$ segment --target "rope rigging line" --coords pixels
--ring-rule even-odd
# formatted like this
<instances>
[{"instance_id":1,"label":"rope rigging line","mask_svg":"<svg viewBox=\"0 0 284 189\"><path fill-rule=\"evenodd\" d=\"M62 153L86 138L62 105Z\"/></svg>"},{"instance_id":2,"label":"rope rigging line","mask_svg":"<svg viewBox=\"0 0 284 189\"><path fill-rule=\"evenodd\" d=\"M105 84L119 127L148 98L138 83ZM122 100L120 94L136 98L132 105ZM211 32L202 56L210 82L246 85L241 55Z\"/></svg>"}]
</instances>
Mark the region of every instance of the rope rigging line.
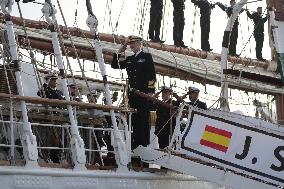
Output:
<instances>
[{"instance_id":1,"label":"rope rigging line","mask_svg":"<svg viewBox=\"0 0 284 189\"><path fill-rule=\"evenodd\" d=\"M135 13L136 11L135 20L134 18L134 23L132 31L132 34L134 34L136 27L135 29L137 22L138 24L139 19L138 15L140 10L139 7L140 9L140 4L142 4L141 1L143 0L139 0L137 4L137 7Z\"/></svg>"},{"instance_id":2,"label":"rope rigging line","mask_svg":"<svg viewBox=\"0 0 284 189\"><path fill-rule=\"evenodd\" d=\"M254 33L254 29L251 35L250 35L248 40L247 41L245 45L242 49L239 55L241 55L244 50L245 49L247 45L250 41ZM259 20L256 26L254 27L258 27L259 23L260 25L260 20ZM262 15L260 16L263 16L263 12ZM267 7L266 10L268 9Z\"/></svg>"},{"instance_id":3,"label":"rope rigging line","mask_svg":"<svg viewBox=\"0 0 284 189\"><path fill-rule=\"evenodd\" d=\"M241 37L242 45L243 47L245 44L244 40L245 42L244 37L243 31L242 22L239 22L240 28ZM239 19L240 21L240 18Z\"/></svg>"},{"instance_id":4,"label":"rope rigging line","mask_svg":"<svg viewBox=\"0 0 284 189\"><path fill-rule=\"evenodd\" d=\"M74 76L74 72L73 71L69 60L68 53L64 44L63 37L63 36L62 32L58 29L58 34L60 45L62 48L63 52L64 52L67 64L67 68L69 68L69 70L67 69L64 70L68 71L66 70L70 71L72 79L73 84L75 84L75 89L79 96L80 98L81 96L80 91L76 82L76 80Z\"/></svg>"},{"instance_id":5,"label":"rope rigging line","mask_svg":"<svg viewBox=\"0 0 284 189\"><path fill-rule=\"evenodd\" d=\"M242 50L239 55L241 55L244 50L247 46L247 45L250 41L253 34L254 34L254 30L251 35L250 35L248 40L242 49ZM242 64L246 66L247 67L251 64L246 65L244 64L244 60L242 59L240 59ZM241 76L242 70L240 73L239 80L241 84ZM237 62L231 62L233 63L232 68L233 69L236 63ZM261 73L259 69L255 69L258 71L258 74L262 74ZM257 86L257 82L256 81L252 81L256 84L254 85ZM260 22L258 22L256 27L257 27ZM249 28L249 23L248 26ZM247 18L248 20L248 17Z\"/></svg>"},{"instance_id":6,"label":"rope rigging line","mask_svg":"<svg viewBox=\"0 0 284 189\"><path fill-rule=\"evenodd\" d=\"M112 0L110 0L110 4L108 8L109 10L109 28L111 28L111 33L114 33L114 30L112 20Z\"/></svg>"},{"instance_id":7,"label":"rope rigging line","mask_svg":"<svg viewBox=\"0 0 284 189\"><path fill-rule=\"evenodd\" d=\"M138 21L139 19L137 26L138 35L142 36L141 35L142 24L143 14L143 10L145 7L143 5L143 0L141 0L141 1L138 17ZM145 4L145 0L144 0L144 2Z\"/></svg>"},{"instance_id":8,"label":"rope rigging line","mask_svg":"<svg viewBox=\"0 0 284 189\"><path fill-rule=\"evenodd\" d=\"M2 57L5 57L3 49L2 49L0 45L0 49L3 62L3 67L5 75L6 80L9 93L10 94L12 94L11 90L10 81L9 81L6 67L5 58Z\"/></svg>"},{"instance_id":9,"label":"rope rigging line","mask_svg":"<svg viewBox=\"0 0 284 189\"><path fill-rule=\"evenodd\" d=\"M86 86L88 90L89 93L91 93L91 90L86 77L81 63L80 59L78 55L78 53L72 38L70 32L70 31L67 26L66 20L62 10L61 5L59 1L60 0L57 0L57 2L61 15L62 18L65 26L67 29L67 33L69 40L70 38L71 45L74 50L75 56L77 60L79 66L82 74L82 78L83 77L86 84ZM58 30L59 30L58 26L57 29Z\"/></svg>"},{"instance_id":10,"label":"rope rigging line","mask_svg":"<svg viewBox=\"0 0 284 189\"><path fill-rule=\"evenodd\" d=\"M168 10L170 10L171 4L166 1L168 0L165 0L164 10L162 18L163 18L162 34L161 37L162 35L162 39L165 39L165 42L167 37L168 31L168 27L167 27L169 24L169 19L165 19L167 18L165 17L169 18L170 16L170 15L169 11L167 11L167 16L164 15L166 15L166 10ZM168 8L165 7L168 5ZM165 25L165 20L166 20L166 24Z\"/></svg>"},{"instance_id":11,"label":"rope rigging line","mask_svg":"<svg viewBox=\"0 0 284 189\"><path fill-rule=\"evenodd\" d=\"M192 34L190 42L190 47L191 49L194 41L195 28L196 22L197 9L197 6L195 6L195 9L193 17L193 23L192 30Z\"/></svg>"},{"instance_id":12,"label":"rope rigging line","mask_svg":"<svg viewBox=\"0 0 284 189\"><path fill-rule=\"evenodd\" d=\"M163 0L163 3L164 7L163 5L162 15L161 30L161 39L164 39L164 33L165 19L166 21L164 14L165 16L166 10L166 8L167 0Z\"/></svg>"},{"instance_id":13,"label":"rope rigging line","mask_svg":"<svg viewBox=\"0 0 284 189\"><path fill-rule=\"evenodd\" d=\"M102 30L105 31L105 27L106 23L105 25L107 15L108 5L109 0L107 0L106 5L104 9L105 10L104 15L103 22L103 26Z\"/></svg>"},{"instance_id":14,"label":"rope rigging line","mask_svg":"<svg viewBox=\"0 0 284 189\"><path fill-rule=\"evenodd\" d=\"M31 44L27 33L25 22L19 2L17 2L17 6L19 11L20 17L23 24L23 28L25 35L25 39L26 39L28 44L28 48L29 54L31 58L31 60L33 67L36 79L37 84L38 86L38 88L40 91L43 85L42 80L41 82L40 76L37 65L37 61L35 55L32 50ZM44 97L45 96L45 92L43 92Z\"/></svg>"},{"instance_id":15,"label":"rope rigging line","mask_svg":"<svg viewBox=\"0 0 284 189\"><path fill-rule=\"evenodd\" d=\"M80 0L77 0L76 3L76 7L74 15L75 15L74 19L73 28L74 26L78 27L77 19L78 13L78 1Z\"/></svg>"},{"instance_id":16,"label":"rope rigging line","mask_svg":"<svg viewBox=\"0 0 284 189\"><path fill-rule=\"evenodd\" d=\"M147 28L145 27L146 21L145 23L146 19L146 14L150 11L148 10L149 6L149 3L147 3L147 0L145 0L144 3L141 16L141 20L139 34L143 39L144 37L144 28ZM146 35L147 37L147 34Z\"/></svg>"},{"instance_id":17,"label":"rope rigging line","mask_svg":"<svg viewBox=\"0 0 284 189\"><path fill-rule=\"evenodd\" d=\"M118 26L121 14L124 7L125 1L126 0L123 0L122 6L121 6L117 20L115 26L114 31L117 31Z\"/></svg>"},{"instance_id":18,"label":"rope rigging line","mask_svg":"<svg viewBox=\"0 0 284 189\"><path fill-rule=\"evenodd\" d=\"M247 15L246 17L247 21L247 29L248 33L250 33L250 25L248 23L249 23L249 19ZM249 53L250 51L250 57L252 54L252 45L250 42ZM246 5L246 9L248 10L247 3Z\"/></svg>"},{"instance_id":19,"label":"rope rigging line","mask_svg":"<svg viewBox=\"0 0 284 189\"><path fill-rule=\"evenodd\" d=\"M124 88L123 84L123 80L125 79L123 76L122 71L123 70L119 69L120 73L120 77L119 78L111 76L108 75L108 78L112 78L118 80L120 80L121 86L123 88ZM91 47L95 50L95 46L94 45L90 40L85 34L82 34L82 37L88 42ZM99 71L95 71L95 69L93 72L99 73L101 74L103 72ZM121 44L122 44L121 40L119 40ZM99 39L99 34L98 37ZM115 37L114 40L115 42Z\"/></svg>"}]
</instances>

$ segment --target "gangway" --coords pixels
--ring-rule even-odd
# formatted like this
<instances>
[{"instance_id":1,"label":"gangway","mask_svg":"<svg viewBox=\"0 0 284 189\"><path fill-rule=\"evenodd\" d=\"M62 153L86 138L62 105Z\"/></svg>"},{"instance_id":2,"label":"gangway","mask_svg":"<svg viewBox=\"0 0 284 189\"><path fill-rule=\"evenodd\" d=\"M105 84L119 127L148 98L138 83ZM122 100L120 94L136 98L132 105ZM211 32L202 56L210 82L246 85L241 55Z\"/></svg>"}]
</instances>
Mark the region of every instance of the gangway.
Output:
<instances>
[{"instance_id":1,"label":"gangway","mask_svg":"<svg viewBox=\"0 0 284 189\"><path fill-rule=\"evenodd\" d=\"M253 189L272 189L284 187L284 128L280 127L276 124L259 119L229 112L224 112L217 110L203 110L193 107L188 107L189 111L185 129L181 129L179 121L183 111L183 104L180 108L175 129L170 146L166 149L156 149L149 147L140 146L134 150L134 155L139 156L143 162L159 165L168 169L197 177L207 181L213 182L226 187L237 189L243 189L249 187Z\"/></svg>"}]
</instances>

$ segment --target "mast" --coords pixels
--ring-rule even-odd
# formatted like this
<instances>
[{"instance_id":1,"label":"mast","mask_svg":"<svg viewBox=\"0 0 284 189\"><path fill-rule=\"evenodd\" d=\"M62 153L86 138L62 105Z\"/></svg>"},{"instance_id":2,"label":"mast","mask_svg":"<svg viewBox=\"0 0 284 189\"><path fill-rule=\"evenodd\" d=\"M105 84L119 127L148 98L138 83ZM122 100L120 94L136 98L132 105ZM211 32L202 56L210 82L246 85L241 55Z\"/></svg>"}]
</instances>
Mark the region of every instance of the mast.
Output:
<instances>
[{"instance_id":1,"label":"mast","mask_svg":"<svg viewBox=\"0 0 284 189\"><path fill-rule=\"evenodd\" d=\"M233 8L233 12L231 16L228 21L226 28L224 32L223 40L222 45L221 57L221 61L220 61L222 73L221 74L221 89L220 106L221 110L225 111L229 111L228 96L228 83L226 75L224 74L224 70L227 69L228 65L228 52L229 52L228 48L229 48L231 32L235 22L242 8L247 2L249 0L241 0L240 2L236 4Z\"/></svg>"},{"instance_id":2,"label":"mast","mask_svg":"<svg viewBox=\"0 0 284 189\"><path fill-rule=\"evenodd\" d=\"M111 99L109 86L107 80L106 68L101 45L97 31L98 21L92 10L92 6L91 5L90 0L86 0L86 5L88 13L88 17L86 22L91 31L94 35L96 56L98 61L101 74L103 78L105 90L105 96L107 101L107 105L112 105L112 99ZM116 161L118 166L123 170L127 169L126 165L128 164L129 160L128 155L128 151L126 147L126 145L122 138L120 131L118 129L116 120L114 110L110 110L110 113L113 127L114 131L114 148Z\"/></svg>"},{"instance_id":3,"label":"mast","mask_svg":"<svg viewBox=\"0 0 284 189\"><path fill-rule=\"evenodd\" d=\"M23 152L26 163L25 167L31 167L29 168L38 167L38 162L37 164L38 156L37 143L35 135L32 132L31 125L28 119L27 109L26 104L24 100L20 101L21 106L23 121L23 129L21 135L21 141L23 148ZM3 0L1 3L1 8L3 12L5 15L7 28L7 32L10 50L13 66L14 66L16 79L17 89L20 96L24 96L24 94L21 75L21 64L19 60L18 61L17 44L15 39L15 35L13 26L12 17L10 14L12 10L12 4L15 2L12 0Z\"/></svg>"},{"instance_id":4,"label":"mast","mask_svg":"<svg viewBox=\"0 0 284 189\"><path fill-rule=\"evenodd\" d=\"M56 10L54 6L52 5L51 0L45 0L45 4L42 9L42 11L50 27L50 29L52 37L52 43L56 60L59 70L59 75L60 75L63 88L63 93L65 97L65 100L70 101L70 97L67 85L67 81L64 66L62 60L62 54L60 48L58 37L57 28L57 21L55 15L57 11ZM80 136L77 125L75 119L73 110L71 105L67 105L68 115L69 113L69 118L71 126L71 146L72 158L74 165L74 169L80 170L84 170L86 169L85 165L86 161L85 149L84 142Z\"/></svg>"},{"instance_id":5,"label":"mast","mask_svg":"<svg viewBox=\"0 0 284 189\"><path fill-rule=\"evenodd\" d=\"M282 1L277 1L267 0L267 4L269 8L269 19L270 27L269 25L270 35L270 44L272 51L272 58L277 60L278 64L278 69L281 75L281 79L283 83L284 81L284 39L283 35L284 29L284 2ZM279 124L284 124L284 95L282 94L279 94L275 95L276 108L277 118Z\"/></svg>"}]
</instances>

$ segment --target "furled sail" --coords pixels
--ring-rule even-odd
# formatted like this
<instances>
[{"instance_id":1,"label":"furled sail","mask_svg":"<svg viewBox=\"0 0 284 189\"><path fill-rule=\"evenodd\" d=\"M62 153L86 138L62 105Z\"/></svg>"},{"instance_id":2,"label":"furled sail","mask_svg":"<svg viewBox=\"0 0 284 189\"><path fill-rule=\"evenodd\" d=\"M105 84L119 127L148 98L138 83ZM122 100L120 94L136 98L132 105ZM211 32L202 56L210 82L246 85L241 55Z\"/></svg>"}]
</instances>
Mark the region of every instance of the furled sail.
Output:
<instances>
[{"instance_id":1,"label":"furled sail","mask_svg":"<svg viewBox=\"0 0 284 189\"><path fill-rule=\"evenodd\" d=\"M220 55L211 53L206 53L198 50L181 48L177 48L173 46L165 45L159 45L147 42L144 49L152 54L155 64L157 72L161 74L188 80L198 81L204 84L208 83L209 84L219 85L221 70L219 63ZM241 70L239 75L236 75L228 78L231 87L241 89L248 91L256 91L264 93L274 94L278 93L283 94L282 85L278 80L280 80L280 75L275 74L276 66L276 62L272 61L266 62L262 62L244 58L231 58L228 59L230 60L229 67L237 70ZM45 29L47 25L45 22L26 20L26 27L31 44L33 48L45 51L52 51L51 39L48 30ZM95 56L92 44L93 42L93 35L89 32L75 28L69 28L73 40L81 58L93 60ZM104 56L107 63L111 61L112 57L112 53L117 52L120 46L118 39L109 34L100 34ZM14 18L16 32L18 35L19 43L25 47L24 32L21 26L21 22L18 18ZM74 50L71 46L69 39L64 39L64 43L68 47L69 55L74 55ZM242 71L254 74L254 76L247 78L243 78L241 73ZM258 81L257 79L252 80L255 76L259 77L266 76L265 82ZM61 27L62 34L66 33L67 28ZM1 28L5 28L5 24L1 24ZM131 52L129 51L125 51L128 56Z\"/></svg>"}]
</instances>

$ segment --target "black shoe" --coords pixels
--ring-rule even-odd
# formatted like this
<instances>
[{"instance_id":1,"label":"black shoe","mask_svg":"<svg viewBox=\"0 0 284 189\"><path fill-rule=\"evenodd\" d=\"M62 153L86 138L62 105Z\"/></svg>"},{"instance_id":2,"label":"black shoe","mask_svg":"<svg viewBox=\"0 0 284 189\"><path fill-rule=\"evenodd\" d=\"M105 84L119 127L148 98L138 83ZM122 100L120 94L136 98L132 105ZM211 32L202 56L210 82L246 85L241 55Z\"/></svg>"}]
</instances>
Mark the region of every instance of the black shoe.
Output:
<instances>
[{"instance_id":1,"label":"black shoe","mask_svg":"<svg viewBox=\"0 0 284 189\"><path fill-rule=\"evenodd\" d=\"M162 41L159 37L156 37L155 40L157 43L164 43L166 41Z\"/></svg>"},{"instance_id":2,"label":"black shoe","mask_svg":"<svg viewBox=\"0 0 284 189\"><path fill-rule=\"evenodd\" d=\"M181 45L180 46L180 47L185 48L189 47L183 44Z\"/></svg>"},{"instance_id":3,"label":"black shoe","mask_svg":"<svg viewBox=\"0 0 284 189\"><path fill-rule=\"evenodd\" d=\"M160 40L156 42L160 43L164 43L166 41Z\"/></svg>"},{"instance_id":4,"label":"black shoe","mask_svg":"<svg viewBox=\"0 0 284 189\"><path fill-rule=\"evenodd\" d=\"M262 58L257 58L257 60L264 62L267 60Z\"/></svg>"},{"instance_id":5,"label":"black shoe","mask_svg":"<svg viewBox=\"0 0 284 189\"><path fill-rule=\"evenodd\" d=\"M240 57L240 55L236 54L228 54L231 56Z\"/></svg>"},{"instance_id":6,"label":"black shoe","mask_svg":"<svg viewBox=\"0 0 284 189\"><path fill-rule=\"evenodd\" d=\"M180 47L185 48L189 47L185 45L183 41L182 42L181 40L179 48Z\"/></svg>"},{"instance_id":7,"label":"black shoe","mask_svg":"<svg viewBox=\"0 0 284 189\"><path fill-rule=\"evenodd\" d=\"M166 41L158 40L150 40L150 42L157 43L164 43Z\"/></svg>"},{"instance_id":8,"label":"black shoe","mask_svg":"<svg viewBox=\"0 0 284 189\"><path fill-rule=\"evenodd\" d=\"M208 52L210 52L214 49L203 49L201 50Z\"/></svg>"}]
</instances>

